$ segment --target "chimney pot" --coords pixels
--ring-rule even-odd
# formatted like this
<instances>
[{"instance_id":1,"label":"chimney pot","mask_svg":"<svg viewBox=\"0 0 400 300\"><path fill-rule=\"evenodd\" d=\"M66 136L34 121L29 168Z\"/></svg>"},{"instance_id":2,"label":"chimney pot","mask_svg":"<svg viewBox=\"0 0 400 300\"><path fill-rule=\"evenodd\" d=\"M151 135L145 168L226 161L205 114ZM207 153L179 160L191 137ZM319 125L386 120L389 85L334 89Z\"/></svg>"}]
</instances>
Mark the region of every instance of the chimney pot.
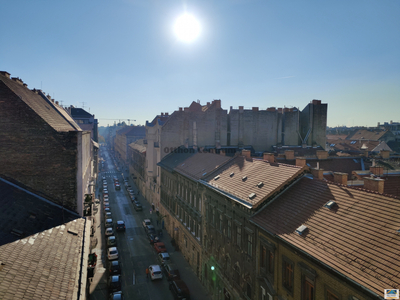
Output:
<instances>
[{"instance_id":1,"label":"chimney pot","mask_svg":"<svg viewBox=\"0 0 400 300\"><path fill-rule=\"evenodd\" d=\"M368 190L377 192L383 194L384 190L384 180L379 178L374 178L364 177L364 188Z\"/></svg>"},{"instance_id":2,"label":"chimney pot","mask_svg":"<svg viewBox=\"0 0 400 300\"><path fill-rule=\"evenodd\" d=\"M335 183L339 183L345 185L347 185L348 174L346 173L338 172L334 172L334 181Z\"/></svg>"},{"instance_id":3,"label":"chimney pot","mask_svg":"<svg viewBox=\"0 0 400 300\"><path fill-rule=\"evenodd\" d=\"M246 159L250 159L251 157L251 151L249 150L243 149L242 151L242 155L246 157Z\"/></svg>"},{"instance_id":4,"label":"chimney pot","mask_svg":"<svg viewBox=\"0 0 400 300\"><path fill-rule=\"evenodd\" d=\"M263 160L265 161L269 161L267 162L273 163L275 162L275 158L273 153L269 153L265 152L263 154Z\"/></svg>"},{"instance_id":5,"label":"chimney pot","mask_svg":"<svg viewBox=\"0 0 400 300\"><path fill-rule=\"evenodd\" d=\"M296 160L296 166L302 167L306 166L306 160L305 158L297 157Z\"/></svg>"},{"instance_id":6,"label":"chimney pot","mask_svg":"<svg viewBox=\"0 0 400 300\"><path fill-rule=\"evenodd\" d=\"M294 150L285 150L285 155L284 153L286 160L293 160L294 158Z\"/></svg>"},{"instance_id":7,"label":"chimney pot","mask_svg":"<svg viewBox=\"0 0 400 300\"><path fill-rule=\"evenodd\" d=\"M0 71L0 74L8 78L10 78L10 76L11 74L5 71Z\"/></svg>"}]
</instances>

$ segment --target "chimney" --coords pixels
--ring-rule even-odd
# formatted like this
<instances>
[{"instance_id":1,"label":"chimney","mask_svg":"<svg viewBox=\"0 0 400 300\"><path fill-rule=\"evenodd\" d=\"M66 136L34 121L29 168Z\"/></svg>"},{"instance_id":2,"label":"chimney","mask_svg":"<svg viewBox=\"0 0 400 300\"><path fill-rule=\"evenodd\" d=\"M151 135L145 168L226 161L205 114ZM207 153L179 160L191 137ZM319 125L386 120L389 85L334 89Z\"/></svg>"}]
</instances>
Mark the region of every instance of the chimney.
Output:
<instances>
[{"instance_id":1,"label":"chimney","mask_svg":"<svg viewBox=\"0 0 400 300\"><path fill-rule=\"evenodd\" d=\"M252 151L243 149L242 151L242 155L246 157L246 159L250 159L251 157L251 152Z\"/></svg>"},{"instance_id":2,"label":"chimney","mask_svg":"<svg viewBox=\"0 0 400 300\"><path fill-rule=\"evenodd\" d=\"M282 108L278 108L278 113L282 113L283 111L283 109Z\"/></svg>"},{"instance_id":3,"label":"chimney","mask_svg":"<svg viewBox=\"0 0 400 300\"><path fill-rule=\"evenodd\" d=\"M220 155L225 156L226 156L225 150L220 150Z\"/></svg>"},{"instance_id":4,"label":"chimney","mask_svg":"<svg viewBox=\"0 0 400 300\"><path fill-rule=\"evenodd\" d=\"M263 154L263 161L267 161L271 163L274 163L275 162L275 158L273 153L269 153L265 152Z\"/></svg>"},{"instance_id":5,"label":"chimney","mask_svg":"<svg viewBox=\"0 0 400 300\"><path fill-rule=\"evenodd\" d=\"M380 176L384 175L383 174L384 169L383 168L382 166L371 166L370 168L370 172L375 175Z\"/></svg>"},{"instance_id":6,"label":"chimney","mask_svg":"<svg viewBox=\"0 0 400 300\"><path fill-rule=\"evenodd\" d=\"M389 159L390 157L390 151L388 150L380 150L380 153L383 159Z\"/></svg>"},{"instance_id":7,"label":"chimney","mask_svg":"<svg viewBox=\"0 0 400 300\"><path fill-rule=\"evenodd\" d=\"M276 108L274 107L271 107L267 108L267 111L271 112L275 112L276 110Z\"/></svg>"},{"instance_id":8,"label":"chimney","mask_svg":"<svg viewBox=\"0 0 400 300\"><path fill-rule=\"evenodd\" d=\"M335 172L334 173L334 181L335 183L339 183L345 185L347 185L348 174L347 173Z\"/></svg>"},{"instance_id":9,"label":"chimney","mask_svg":"<svg viewBox=\"0 0 400 300\"><path fill-rule=\"evenodd\" d=\"M255 112L259 111L259 108L257 107L252 107L252 111L256 111Z\"/></svg>"},{"instance_id":10,"label":"chimney","mask_svg":"<svg viewBox=\"0 0 400 300\"><path fill-rule=\"evenodd\" d=\"M321 104L321 100L319 100L313 99L312 102L313 105L320 105Z\"/></svg>"},{"instance_id":11,"label":"chimney","mask_svg":"<svg viewBox=\"0 0 400 300\"><path fill-rule=\"evenodd\" d=\"M239 106L239 112L242 113L243 113L244 109L244 106Z\"/></svg>"},{"instance_id":12,"label":"chimney","mask_svg":"<svg viewBox=\"0 0 400 300\"><path fill-rule=\"evenodd\" d=\"M23 86L25 87L29 86L25 83L23 83Z\"/></svg>"},{"instance_id":13,"label":"chimney","mask_svg":"<svg viewBox=\"0 0 400 300\"><path fill-rule=\"evenodd\" d=\"M161 112L161 116L164 116L164 113Z\"/></svg>"},{"instance_id":14,"label":"chimney","mask_svg":"<svg viewBox=\"0 0 400 300\"><path fill-rule=\"evenodd\" d=\"M384 180L379 178L375 178L365 177L364 180L364 188L368 190L377 192L382 194L384 191Z\"/></svg>"},{"instance_id":15,"label":"chimney","mask_svg":"<svg viewBox=\"0 0 400 300\"><path fill-rule=\"evenodd\" d=\"M190 111L189 110L189 107L185 107L184 110L186 112Z\"/></svg>"},{"instance_id":16,"label":"chimney","mask_svg":"<svg viewBox=\"0 0 400 300\"><path fill-rule=\"evenodd\" d=\"M54 101L56 102L54 103L58 105L60 103L58 101Z\"/></svg>"},{"instance_id":17,"label":"chimney","mask_svg":"<svg viewBox=\"0 0 400 300\"><path fill-rule=\"evenodd\" d=\"M294 150L285 150L285 156L286 160L293 160L294 158Z\"/></svg>"},{"instance_id":18,"label":"chimney","mask_svg":"<svg viewBox=\"0 0 400 300\"><path fill-rule=\"evenodd\" d=\"M183 109L182 107L179 107L179 110L180 112L184 110Z\"/></svg>"},{"instance_id":19,"label":"chimney","mask_svg":"<svg viewBox=\"0 0 400 300\"><path fill-rule=\"evenodd\" d=\"M12 80L22 85L23 85L23 81L19 78L18 77L15 77L11 78Z\"/></svg>"},{"instance_id":20,"label":"chimney","mask_svg":"<svg viewBox=\"0 0 400 300\"><path fill-rule=\"evenodd\" d=\"M10 76L11 74L5 71L0 71L0 74L6 77L6 78L10 78Z\"/></svg>"},{"instance_id":21,"label":"chimney","mask_svg":"<svg viewBox=\"0 0 400 300\"><path fill-rule=\"evenodd\" d=\"M210 102L207 102L207 107L209 107L210 106Z\"/></svg>"},{"instance_id":22,"label":"chimney","mask_svg":"<svg viewBox=\"0 0 400 300\"><path fill-rule=\"evenodd\" d=\"M321 180L323 179L323 174L324 170L322 169L317 168L313 168L312 170L311 168L311 172L313 176L314 177Z\"/></svg>"},{"instance_id":23,"label":"chimney","mask_svg":"<svg viewBox=\"0 0 400 300\"><path fill-rule=\"evenodd\" d=\"M217 108L221 108L221 100L215 100L214 99L213 104L215 104L216 109Z\"/></svg>"},{"instance_id":24,"label":"chimney","mask_svg":"<svg viewBox=\"0 0 400 300\"><path fill-rule=\"evenodd\" d=\"M305 158L297 157L296 160L296 166L302 167L306 166L306 160Z\"/></svg>"},{"instance_id":25,"label":"chimney","mask_svg":"<svg viewBox=\"0 0 400 300\"><path fill-rule=\"evenodd\" d=\"M317 158L321 160L327 159L328 157L328 152L324 150L317 150L316 153Z\"/></svg>"},{"instance_id":26,"label":"chimney","mask_svg":"<svg viewBox=\"0 0 400 300\"><path fill-rule=\"evenodd\" d=\"M169 116L169 113L167 112L166 111L165 116Z\"/></svg>"}]
</instances>

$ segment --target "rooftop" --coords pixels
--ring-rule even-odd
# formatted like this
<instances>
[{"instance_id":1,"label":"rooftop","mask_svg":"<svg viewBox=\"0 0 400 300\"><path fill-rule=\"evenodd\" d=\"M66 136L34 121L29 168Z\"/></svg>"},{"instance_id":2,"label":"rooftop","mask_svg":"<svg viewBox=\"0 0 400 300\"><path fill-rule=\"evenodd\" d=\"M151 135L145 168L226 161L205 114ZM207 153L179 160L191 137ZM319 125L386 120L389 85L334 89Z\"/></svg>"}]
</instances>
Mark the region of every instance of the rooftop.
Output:
<instances>
[{"instance_id":1,"label":"rooftop","mask_svg":"<svg viewBox=\"0 0 400 300\"><path fill-rule=\"evenodd\" d=\"M366 288L376 294L381 295L384 288L399 288L400 268L399 254L400 250L400 222L397 214L400 209L400 200L375 193L304 177L298 182L252 218L252 221L260 227L284 241L307 253L317 260ZM303 225L307 226L308 231L300 236L295 230ZM337 203L331 210L324 205L333 200Z\"/></svg>"}]
</instances>

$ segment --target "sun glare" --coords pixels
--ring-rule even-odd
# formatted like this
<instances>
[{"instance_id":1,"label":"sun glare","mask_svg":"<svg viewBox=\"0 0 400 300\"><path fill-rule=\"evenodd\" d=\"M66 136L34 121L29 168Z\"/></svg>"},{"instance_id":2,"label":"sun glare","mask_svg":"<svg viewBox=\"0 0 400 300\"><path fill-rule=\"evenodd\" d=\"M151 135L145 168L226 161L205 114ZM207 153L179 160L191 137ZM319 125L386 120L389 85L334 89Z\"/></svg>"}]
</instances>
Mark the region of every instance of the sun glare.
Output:
<instances>
[{"instance_id":1,"label":"sun glare","mask_svg":"<svg viewBox=\"0 0 400 300\"><path fill-rule=\"evenodd\" d=\"M195 17L189 14L186 13L177 18L177 19L175 23L174 28L175 33L179 40L183 41L184 42L191 42L195 40L198 36L200 33L201 29L200 24L196 19Z\"/></svg>"}]
</instances>

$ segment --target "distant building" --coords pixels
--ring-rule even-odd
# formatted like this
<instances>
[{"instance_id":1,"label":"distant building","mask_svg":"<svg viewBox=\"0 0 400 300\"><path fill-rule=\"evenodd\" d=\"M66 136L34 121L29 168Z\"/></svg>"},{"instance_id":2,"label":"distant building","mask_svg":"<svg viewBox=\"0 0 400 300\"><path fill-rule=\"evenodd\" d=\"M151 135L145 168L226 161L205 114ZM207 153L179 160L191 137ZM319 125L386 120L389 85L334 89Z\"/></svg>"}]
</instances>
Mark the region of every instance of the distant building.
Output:
<instances>
[{"instance_id":1,"label":"distant building","mask_svg":"<svg viewBox=\"0 0 400 300\"><path fill-rule=\"evenodd\" d=\"M30 188L34 189L55 203L78 213L83 217L85 208L84 200L86 194L93 193L95 171L93 161L93 146L91 138L91 132L82 130L69 114L52 99L40 90L30 90L20 78L10 78L10 74L3 71L0 75L0 157L1 175L15 180Z\"/></svg>"},{"instance_id":2,"label":"distant building","mask_svg":"<svg viewBox=\"0 0 400 300\"><path fill-rule=\"evenodd\" d=\"M120 158L126 165L128 162L128 150L129 144L137 140L145 138L145 126L135 126L126 126L116 131L116 135L114 145L115 143L115 152L118 158Z\"/></svg>"}]
</instances>

